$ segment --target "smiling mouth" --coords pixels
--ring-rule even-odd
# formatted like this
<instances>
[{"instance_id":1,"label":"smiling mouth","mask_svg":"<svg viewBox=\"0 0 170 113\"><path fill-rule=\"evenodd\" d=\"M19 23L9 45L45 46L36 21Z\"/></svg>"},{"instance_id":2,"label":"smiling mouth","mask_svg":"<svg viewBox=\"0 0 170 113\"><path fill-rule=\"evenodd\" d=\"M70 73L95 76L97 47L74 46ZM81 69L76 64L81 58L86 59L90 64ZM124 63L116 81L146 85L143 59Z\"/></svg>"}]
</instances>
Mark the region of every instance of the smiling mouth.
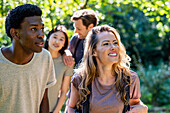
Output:
<instances>
[{"instance_id":1,"label":"smiling mouth","mask_svg":"<svg viewBox=\"0 0 170 113\"><path fill-rule=\"evenodd\" d=\"M44 42L39 42L41 43L35 43L37 46L42 47L44 46Z\"/></svg>"},{"instance_id":2,"label":"smiling mouth","mask_svg":"<svg viewBox=\"0 0 170 113\"><path fill-rule=\"evenodd\" d=\"M111 54L107 54L112 57L116 57L117 55L117 53L109 53Z\"/></svg>"},{"instance_id":3,"label":"smiling mouth","mask_svg":"<svg viewBox=\"0 0 170 113\"><path fill-rule=\"evenodd\" d=\"M52 45L57 48L60 46L56 45Z\"/></svg>"}]
</instances>

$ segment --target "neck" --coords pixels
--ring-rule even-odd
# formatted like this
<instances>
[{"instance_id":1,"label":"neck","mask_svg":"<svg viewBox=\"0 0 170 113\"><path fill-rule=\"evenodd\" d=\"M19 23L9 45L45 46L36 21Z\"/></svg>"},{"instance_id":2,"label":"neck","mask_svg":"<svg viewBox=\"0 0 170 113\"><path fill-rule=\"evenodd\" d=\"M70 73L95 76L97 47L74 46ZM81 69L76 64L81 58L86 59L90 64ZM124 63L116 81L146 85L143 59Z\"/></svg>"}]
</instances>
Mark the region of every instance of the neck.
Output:
<instances>
[{"instance_id":1,"label":"neck","mask_svg":"<svg viewBox=\"0 0 170 113\"><path fill-rule=\"evenodd\" d=\"M113 74L112 67L102 66L98 66L99 76L99 77L102 76L100 77L105 77L109 79L109 78L115 76Z\"/></svg>"},{"instance_id":2,"label":"neck","mask_svg":"<svg viewBox=\"0 0 170 113\"><path fill-rule=\"evenodd\" d=\"M21 50L23 49L19 49L15 47L14 46L13 44L12 46L5 48L3 48L2 52L5 57L10 61L16 64L25 64L29 62L32 58L34 53L32 52L33 53L28 53L24 51Z\"/></svg>"},{"instance_id":3,"label":"neck","mask_svg":"<svg viewBox=\"0 0 170 113\"><path fill-rule=\"evenodd\" d=\"M115 73L113 73L112 65L102 65L102 64L98 62L97 65L98 65L97 69L98 68L97 70L99 71L99 75L98 79L101 84L110 85L114 83L115 79Z\"/></svg>"},{"instance_id":4,"label":"neck","mask_svg":"<svg viewBox=\"0 0 170 113\"><path fill-rule=\"evenodd\" d=\"M60 55L59 51L54 51L49 48L49 51L53 59L54 58L58 58L61 54Z\"/></svg>"}]
</instances>

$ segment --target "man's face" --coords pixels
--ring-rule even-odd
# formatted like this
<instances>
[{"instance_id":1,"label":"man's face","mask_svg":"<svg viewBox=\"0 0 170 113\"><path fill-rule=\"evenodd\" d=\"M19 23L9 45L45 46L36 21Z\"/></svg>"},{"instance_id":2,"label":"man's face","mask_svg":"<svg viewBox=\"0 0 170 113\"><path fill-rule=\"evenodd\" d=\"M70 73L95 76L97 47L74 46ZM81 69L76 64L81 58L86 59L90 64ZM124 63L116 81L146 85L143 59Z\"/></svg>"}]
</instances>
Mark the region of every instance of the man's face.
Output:
<instances>
[{"instance_id":1,"label":"man's face","mask_svg":"<svg viewBox=\"0 0 170 113\"><path fill-rule=\"evenodd\" d=\"M30 53L37 52L41 52L42 50L42 49L44 42L43 37L44 39L44 25L40 16L33 16L31 17L26 17L21 24L21 28L19 30L19 46L26 52Z\"/></svg>"},{"instance_id":2,"label":"man's face","mask_svg":"<svg viewBox=\"0 0 170 113\"><path fill-rule=\"evenodd\" d=\"M91 29L90 27L86 28L87 27L83 25L82 20L83 19L79 19L74 21L74 25L75 31L73 32L78 33L78 38L82 39L86 38L86 37L88 33Z\"/></svg>"}]
</instances>

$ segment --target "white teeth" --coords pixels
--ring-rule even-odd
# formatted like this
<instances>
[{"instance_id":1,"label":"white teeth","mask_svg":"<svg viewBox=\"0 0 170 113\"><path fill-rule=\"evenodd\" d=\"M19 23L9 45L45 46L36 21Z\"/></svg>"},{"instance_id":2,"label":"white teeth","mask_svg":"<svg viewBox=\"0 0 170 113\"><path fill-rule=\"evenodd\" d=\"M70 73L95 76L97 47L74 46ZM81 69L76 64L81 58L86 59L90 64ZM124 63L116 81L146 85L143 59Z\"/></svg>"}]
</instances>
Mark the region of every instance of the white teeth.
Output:
<instances>
[{"instance_id":1,"label":"white teeth","mask_svg":"<svg viewBox=\"0 0 170 113\"><path fill-rule=\"evenodd\" d=\"M111 54L108 55L110 56L117 56L117 54L115 53Z\"/></svg>"}]
</instances>

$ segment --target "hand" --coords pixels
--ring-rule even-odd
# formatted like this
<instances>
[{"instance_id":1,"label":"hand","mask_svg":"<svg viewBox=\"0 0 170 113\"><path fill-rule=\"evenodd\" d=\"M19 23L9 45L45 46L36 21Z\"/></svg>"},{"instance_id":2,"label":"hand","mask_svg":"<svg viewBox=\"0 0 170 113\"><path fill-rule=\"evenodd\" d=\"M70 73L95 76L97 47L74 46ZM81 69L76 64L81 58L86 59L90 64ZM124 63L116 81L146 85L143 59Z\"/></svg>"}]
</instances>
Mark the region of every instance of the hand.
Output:
<instances>
[{"instance_id":1,"label":"hand","mask_svg":"<svg viewBox=\"0 0 170 113\"><path fill-rule=\"evenodd\" d=\"M52 113L60 113L56 111L55 111Z\"/></svg>"},{"instance_id":2,"label":"hand","mask_svg":"<svg viewBox=\"0 0 170 113\"><path fill-rule=\"evenodd\" d=\"M64 64L70 67L74 67L73 66L75 63L74 59L69 53L69 56L65 55L67 54L65 53L64 52L63 57ZM68 49L68 51L69 51L69 50Z\"/></svg>"},{"instance_id":3,"label":"hand","mask_svg":"<svg viewBox=\"0 0 170 113\"><path fill-rule=\"evenodd\" d=\"M143 104L144 105L134 105L130 106L131 108L131 110L125 113L148 113L148 107L147 106Z\"/></svg>"}]
</instances>

